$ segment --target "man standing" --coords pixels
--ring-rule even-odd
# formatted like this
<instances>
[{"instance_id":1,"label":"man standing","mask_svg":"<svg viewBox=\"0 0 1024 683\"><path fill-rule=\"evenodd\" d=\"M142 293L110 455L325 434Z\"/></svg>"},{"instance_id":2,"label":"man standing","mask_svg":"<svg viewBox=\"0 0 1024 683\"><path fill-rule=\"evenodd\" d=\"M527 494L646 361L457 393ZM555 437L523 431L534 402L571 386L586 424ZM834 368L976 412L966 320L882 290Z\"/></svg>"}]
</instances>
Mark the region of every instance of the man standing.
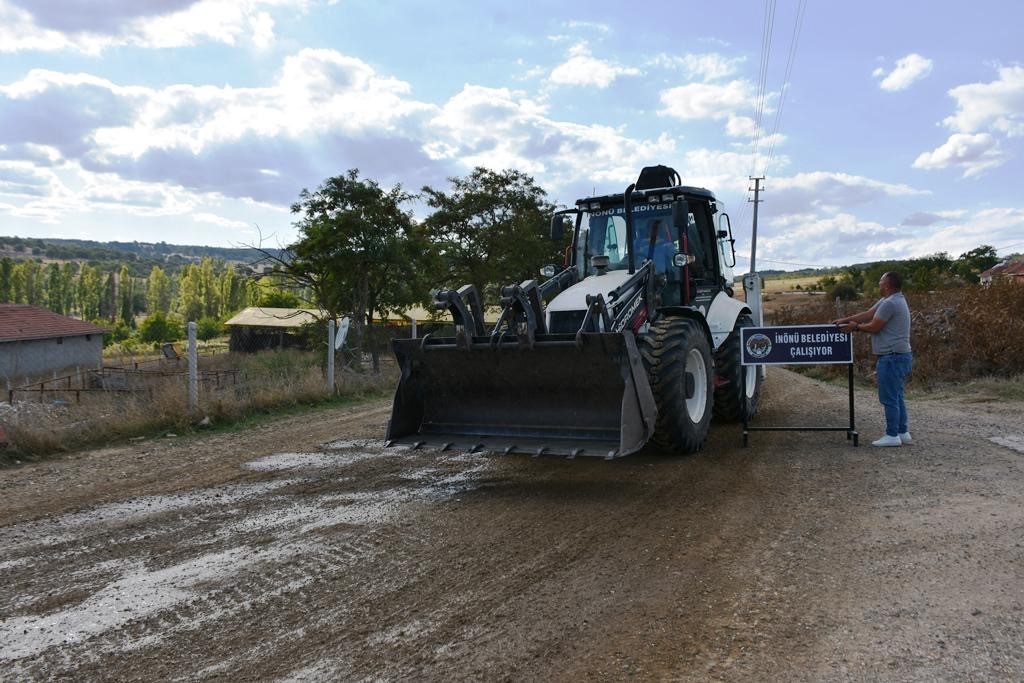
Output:
<instances>
[{"instance_id":1,"label":"man standing","mask_svg":"<svg viewBox=\"0 0 1024 683\"><path fill-rule=\"evenodd\" d=\"M912 356L910 342L910 314L908 305L902 291L902 278L897 272L885 272L878 283L882 298L866 311L835 320L836 324L845 332L870 332L872 351L877 358L876 368L879 399L884 408L886 423L886 434L871 445L878 447L895 447L912 444L904 398L904 383L912 368Z\"/></svg>"}]
</instances>

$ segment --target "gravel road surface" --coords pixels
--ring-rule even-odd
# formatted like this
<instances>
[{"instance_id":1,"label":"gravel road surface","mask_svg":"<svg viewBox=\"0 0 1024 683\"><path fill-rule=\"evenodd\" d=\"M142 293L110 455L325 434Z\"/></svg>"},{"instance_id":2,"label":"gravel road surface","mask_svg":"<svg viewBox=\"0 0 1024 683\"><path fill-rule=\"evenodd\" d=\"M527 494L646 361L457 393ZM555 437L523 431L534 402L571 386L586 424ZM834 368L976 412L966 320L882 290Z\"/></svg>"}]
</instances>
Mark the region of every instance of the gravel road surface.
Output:
<instances>
[{"instance_id":1,"label":"gravel road surface","mask_svg":"<svg viewBox=\"0 0 1024 683\"><path fill-rule=\"evenodd\" d=\"M715 426L706 450L689 458L646 452L614 462L384 449L381 438L390 407L383 402L270 419L249 430L149 439L0 470L0 680L598 680L748 681L895 680L1022 680L1024 664L1024 403L972 402L969 397L911 400L913 447L872 449L882 418L874 396L863 390L856 399L861 446L855 449L842 433L788 432L754 433L745 449L736 425ZM759 423L763 426L841 425L846 418L846 390L773 367Z\"/></svg>"}]
</instances>

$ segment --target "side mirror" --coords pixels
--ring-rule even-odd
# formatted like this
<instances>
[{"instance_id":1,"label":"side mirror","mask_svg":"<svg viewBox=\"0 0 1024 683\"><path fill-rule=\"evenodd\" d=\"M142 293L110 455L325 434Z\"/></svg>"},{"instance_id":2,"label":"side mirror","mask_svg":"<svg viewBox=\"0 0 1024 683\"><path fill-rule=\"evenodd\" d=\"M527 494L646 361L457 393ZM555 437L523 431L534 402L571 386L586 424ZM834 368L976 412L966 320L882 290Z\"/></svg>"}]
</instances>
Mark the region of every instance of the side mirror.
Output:
<instances>
[{"instance_id":1,"label":"side mirror","mask_svg":"<svg viewBox=\"0 0 1024 683\"><path fill-rule=\"evenodd\" d=\"M672 203L672 219L673 225L681 231L683 231L688 227L689 221L689 211L688 204L685 200L679 199Z\"/></svg>"},{"instance_id":2,"label":"side mirror","mask_svg":"<svg viewBox=\"0 0 1024 683\"><path fill-rule=\"evenodd\" d=\"M550 228L550 236L552 241L560 242L564 239L565 231L565 223L563 215L559 214L555 214L552 218Z\"/></svg>"},{"instance_id":3,"label":"side mirror","mask_svg":"<svg viewBox=\"0 0 1024 683\"><path fill-rule=\"evenodd\" d=\"M719 240L727 241L729 243L731 259L732 262L724 265L731 267L736 266L735 244L735 240L732 235L731 220L728 214L723 212L718 217L718 225L717 236Z\"/></svg>"}]
</instances>

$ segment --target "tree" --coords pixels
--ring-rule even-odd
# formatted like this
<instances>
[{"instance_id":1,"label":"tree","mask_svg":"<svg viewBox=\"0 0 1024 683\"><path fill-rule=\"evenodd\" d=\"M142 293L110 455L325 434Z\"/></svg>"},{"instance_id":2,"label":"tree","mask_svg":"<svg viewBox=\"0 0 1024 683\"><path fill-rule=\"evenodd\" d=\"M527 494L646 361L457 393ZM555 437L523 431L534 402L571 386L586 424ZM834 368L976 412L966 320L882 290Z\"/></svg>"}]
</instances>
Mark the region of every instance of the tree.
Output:
<instances>
[{"instance_id":1,"label":"tree","mask_svg":"<svg viewBox=\"0 0 1024 683\"><path fill-rule=\"evenodd\" d=\"M117 290L116 275L113 273L109 273L103 278L102 293L100 304L100 317L104 320L114 322L118 315L119 308L116 294Z\"/></svg>"},{"instance_id":2,"label":"tree","mask_svg":"<svg viewBox=\"0 0 1024 683\"><path fill-rule=\"evenodd\" d=\"M8 257L3 257L0 261L0 303L14 303L12 296L12 277L14 265L14 261Z\"/></svg>"},{"instance_id":3,"label":"tree","mask_svg":"<svg viewBox=\"0 0 1024 683\"><path fill-rule=\"evenodd\" d=\"M299 201L290 208L298 217L299 240L277 255L260 248L266 259L276 264L283 281L294 288L307 290L313 303L325 312L326 319L335 319L346 313L352 313L354 345L361 348L367 336L367 325L372 329L374 315L423 301L428 293L423 278L433 268L431 247L402 205L413 198L398 185L386 192L374 180L360 179L357 168L344 174L326 179L316 191L302 190ZM378 366L376 348L371 347L375 370Z\"/></svg>"},{"instance_id":4,"label":"tree","mask_svg":"<svg viewBox=\"0 0 1024 683\"><path fill-rule=\"evenodd\" d=\"M202 315L208 317L215 317L219 315L220 301L220 289L213 259L209 257L204 257L201 262L199 269L200 277L200 296L202 303ZM193 317L188 320L195 320Z\"/></svg>"},{"instance_id":5,"label":"tree","mask_svg":"<svg viewBox=\"0 0 1024 683\"><path fill-rule=\"evenodd\" d=\"M970 283L979 283L979 274L1001 262L995 248L989 245L982 245L960 255L953 265L953 269L957 276Z\"/></svg>"},{"instance_id":6,"label":"tree","mask_svg":"<svg viewBox=\"0 0 1024 683\"><path fill-rule=\"evenodd\" d=\"M548 263L562 263L564 244L553 243L548 236L549 219L555 208L547 199L546 192L536 185L532 177L515 170L495 171L478 167L466 178L448 178L453 188L447 193L424 186L423 191L429 206L435 210L425 223L429 238L437 244L448 269L446 283L456 287L468 282L476 286L490 303L496 303L502 285L535 277L539 268Z\"/></svg>"},{"instance_id":7,"label":"tree","mask_svg":"<svg viewBox=\"0 0 1024 683\"><path fill-rule=\"evenodd\" d=\"M293 292L274 287L268 287L263 290L257 304L262 307L273 308L299 308L301 304L300 300Z\"/></svg>"},{"instance_id":8,"label":"tree","mask_svg":"<svg viewBox=\"0 0 1024 683\"><path fill-rule=\"evenodd\" d=\"M134 281L129 272L127 265L122 265L118 276L119 318L128 328L133 329L136 327L133 308L134 290Z\"/></svg>"},{"instance_id":9,"label":"tree","mask_svg":"<svg viewBox=\"0 0 1024 683\"><path fill-rule=\"evenodd\" d=\"M203 316L202 275L200 268L194 264L189 264L183 270L180 278L179 291L179 310L186 321L196 321Z\"/></svg>"},{"instance_id":10,"label":"tree","mask_svg":"<svg viewBox=\"0 0 1024 683\"><path fill-rule=\"evenodd\" d=\"M77 265L73 262L66 262L61 266L60 283L60 287L61 307L64 314L69 315L73 312L76 298L76 281Z\"/></svg>"},{"instance_id":11,"label":"tree","mask_svg":"<svg viewBox=\"0 0 1024 683\"><path fill-rule=\"evenodd\" d=\"M166 314L170 312L172 299L171 280L161 267L154 265L147 279L147 288L146 292L147 302L147 312L151 314L158 312Z\"/></svg>"},{"instance_id":12,"label":"tree","mask_svg":"<svg viewBox=\"0 0 1024 683\"><path fill-rule=\"evenodd\" d=\"M100 317L102 295L103 293L101 274L97 269L86 264L82 266L78 280L77 295L79 312L83 320L94 320Z\"/></svg>"},{"instance_id":13,"label":"tree","mask_svg":"<svg viewBox=\"0 0 1024 683\"><path fill-rule=\"evenodd\" d=\"M181 325L161 312L157 311L149 315L141 324L139 328L139 337L142 342L167 342L181 339L184 335Z\"/></svg>"},{"instance_id":14,"label":"tree","mask_svg":"<svg viewBox=\"0 0 1024 683\"><path fill-rule=\"evenodd\" d=\"M70 311L64 311L63 304L63 300L61 288L61 267L59 263L52 262L47 265L46 270L47 291L46 294L47 308L52 311L59 314L64 315Z\"/></svg>"}]
</instances>

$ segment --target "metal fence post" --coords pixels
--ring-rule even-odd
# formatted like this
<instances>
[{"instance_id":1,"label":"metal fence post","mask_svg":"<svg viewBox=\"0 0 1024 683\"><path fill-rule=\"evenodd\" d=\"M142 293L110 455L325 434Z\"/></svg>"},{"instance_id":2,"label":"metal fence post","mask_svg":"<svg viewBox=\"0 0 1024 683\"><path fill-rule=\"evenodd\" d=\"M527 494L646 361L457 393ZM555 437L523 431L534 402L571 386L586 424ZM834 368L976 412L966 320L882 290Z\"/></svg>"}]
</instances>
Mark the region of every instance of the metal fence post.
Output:
<instances>
[{"instance_id":1,"label":"metal fence post","mask_svg":"<svg viewBox=\"0 0 1024 683\"><path fill-rule=\"evenodd\" d=\"M188 322L188 385L189 409L192 414L198 412L198 371L197 344L196 340L197 324L193 321Z\"/></svg>"},{"instance_id":2,"label":"metal fence post","mask_svg":"<svg viewBox=\"0 0 1024 683\"><path fill-rule=\"evenodd\" d=\"M327 386L329 394L333 395L335 391L335 320L328 320L327 369Z\"/></svg>"}]
</instances>

